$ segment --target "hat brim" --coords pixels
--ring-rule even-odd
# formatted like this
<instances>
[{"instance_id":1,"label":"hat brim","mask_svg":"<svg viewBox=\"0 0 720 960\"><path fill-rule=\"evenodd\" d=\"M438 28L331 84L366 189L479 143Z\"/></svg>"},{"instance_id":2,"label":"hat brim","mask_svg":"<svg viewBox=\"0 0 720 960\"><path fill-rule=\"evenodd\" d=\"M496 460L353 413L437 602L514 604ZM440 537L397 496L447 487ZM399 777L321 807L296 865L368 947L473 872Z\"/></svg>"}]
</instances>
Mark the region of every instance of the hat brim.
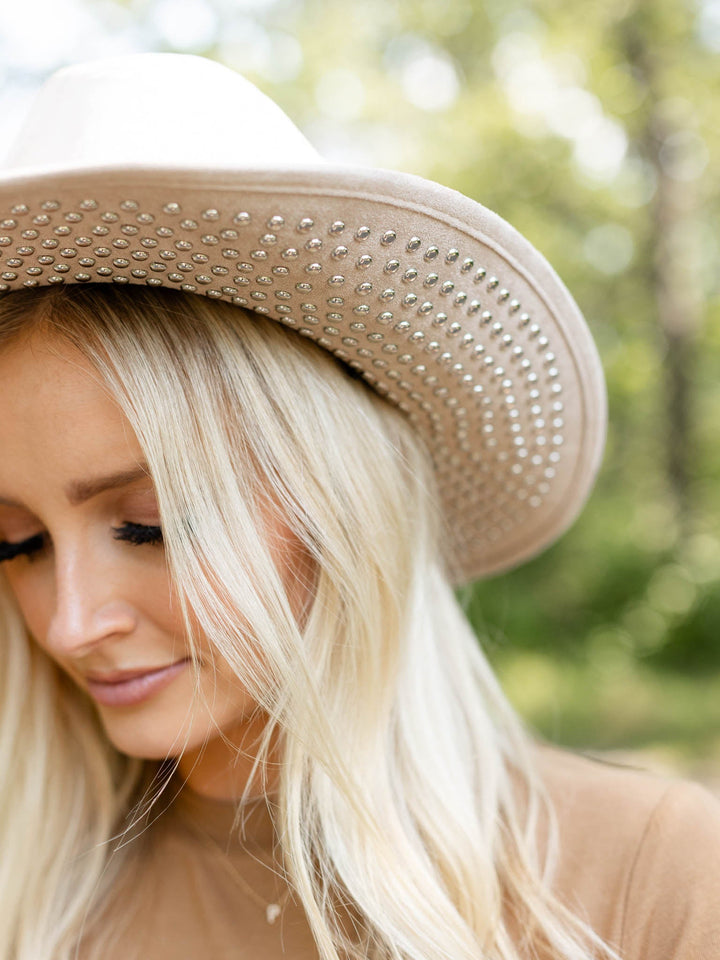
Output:
<instances>
[{"instance_id":1,"label":"hat brim","mask_svg":"<svg viewBox=\"0 0 720 960\"><path fill-rule=\"evenodd\" d=\"M381 394L404 411L426 442L436 467L439 492L452 543L449 552L457 579L467 581L508 570L547 547L570 525L585 502L600 463L605 435L607 397L596 347L575 302L545 259L510 225L478 203L450 189L409 174L318 164L317 168L249 170L127 166L0 175L0 292L58 283L116 282L163 286L222 299L266 315L312 339L360 373Z\"/></svg>"}]
</instances>

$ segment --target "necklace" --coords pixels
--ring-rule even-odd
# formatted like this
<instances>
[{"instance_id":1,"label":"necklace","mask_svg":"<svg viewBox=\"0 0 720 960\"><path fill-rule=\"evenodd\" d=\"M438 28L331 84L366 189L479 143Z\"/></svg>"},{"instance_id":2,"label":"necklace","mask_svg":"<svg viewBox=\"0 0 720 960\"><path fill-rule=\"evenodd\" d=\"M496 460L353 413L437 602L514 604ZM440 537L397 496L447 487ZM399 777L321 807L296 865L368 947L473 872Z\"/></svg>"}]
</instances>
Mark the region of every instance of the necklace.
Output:
<instances>
[{"instance_id":1,"label":"necklace","mask_svg":"<svg viewBox=\"0 0 720 960\"><path fill-rule=\"evenodd\" d=\"M223 869L257 905L263 909L267 923L273 925L281 914L290 896L291 891L288 885L280 896L269 902L258 894L230 860L227 853L216 840L194 823L191 823L192 830L207 850L220 854L220 861ZM274 873L277 873L272 866L257 856L258 861Z\"/></svg>"}]
</instances>

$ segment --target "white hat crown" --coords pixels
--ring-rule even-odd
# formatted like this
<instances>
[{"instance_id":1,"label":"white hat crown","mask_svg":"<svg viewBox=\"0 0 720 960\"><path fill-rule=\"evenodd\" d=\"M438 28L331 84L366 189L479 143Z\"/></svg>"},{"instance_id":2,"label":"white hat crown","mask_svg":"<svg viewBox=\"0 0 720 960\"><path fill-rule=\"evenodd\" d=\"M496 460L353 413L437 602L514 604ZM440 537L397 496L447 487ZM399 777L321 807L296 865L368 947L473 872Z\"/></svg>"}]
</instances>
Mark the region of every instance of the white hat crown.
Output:
<instances>
[{"instance_id":1,"label":"white hat crown","mask_svg":"<svg viewBox=\"0 0 720 960\"><path fill-rule=\"evenodd\" d=\"M2 173L123 166L196 167L243 169L316 166L324 160L280 108L244 77L211 60L183 54L147 53L86 62L57 71L41 88L20 134L8 153Z\"/></svg>"}]
</instances>

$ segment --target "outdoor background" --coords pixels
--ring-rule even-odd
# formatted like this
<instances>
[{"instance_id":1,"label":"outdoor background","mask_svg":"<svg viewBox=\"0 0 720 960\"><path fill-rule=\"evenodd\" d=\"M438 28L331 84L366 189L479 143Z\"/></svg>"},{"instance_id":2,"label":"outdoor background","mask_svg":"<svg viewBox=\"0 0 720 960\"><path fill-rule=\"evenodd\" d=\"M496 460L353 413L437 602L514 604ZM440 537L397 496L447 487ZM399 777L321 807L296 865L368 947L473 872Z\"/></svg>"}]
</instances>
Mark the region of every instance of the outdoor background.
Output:
<instances>
[{"instance_id":1,"label":"outdoor background","mask_svg":"<svg viewBox=\"0 0 720 960\"><path fill-rule=\"evenodd\" d=\"M6 141L22 118L32 91L53 69L76 60L142 50L191 52L213 57L244 73L279 102L319 149L333 160L403 169L436 179L475 198L513 223L549 258L576 297L597 340L608 378L611 417L606 459L595 491L581 519L559 544L517 572L481 584L463 593L471 617L516 706L534 727L559 743L606 751L720 782L720 284L718 227L720 170L714 160L720 138L720 1L712 0L294 0L27 0L3 3L0 24L0 128ZM173 109L173 92L165 90L167 109Z\"/></svg>"}]
</instances>

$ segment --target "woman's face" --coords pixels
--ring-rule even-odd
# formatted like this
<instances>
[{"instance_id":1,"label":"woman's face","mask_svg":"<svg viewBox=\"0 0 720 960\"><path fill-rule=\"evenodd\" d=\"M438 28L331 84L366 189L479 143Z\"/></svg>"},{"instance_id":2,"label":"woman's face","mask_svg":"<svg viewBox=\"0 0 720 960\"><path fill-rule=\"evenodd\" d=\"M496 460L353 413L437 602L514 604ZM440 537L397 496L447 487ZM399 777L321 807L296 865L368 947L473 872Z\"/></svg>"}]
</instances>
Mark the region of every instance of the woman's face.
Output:
<instances>
[{"instance_id":1,"label":"woman's face","mask_svg":"<svg viewBox=\"0 0 720 960\"><path fill-rule=\"evenodd\" d=\"M218 728L238 745L243 741L256 704L224 663L201 665L200 682L205 698L194 697L193 678L182 621L172 595L159 528L160 520L152 483L142 466L143 454L129 423L83 356L59 340L36 334L0 351L0 552L2 568L34 641L94 700L109 739L120 751L133 756L156 759L178 755L187 737L182 767L213 763L213 744L218 745L214 762L220 762ZM285 529L275 541L285 545L276 560L298 609L306 598L300 595L304 558L298 541ZM198 751L206 740L209 746L198 763ZM212 704L212 716L202 705L203 699Z\"/></svg>"}]
</instances>

